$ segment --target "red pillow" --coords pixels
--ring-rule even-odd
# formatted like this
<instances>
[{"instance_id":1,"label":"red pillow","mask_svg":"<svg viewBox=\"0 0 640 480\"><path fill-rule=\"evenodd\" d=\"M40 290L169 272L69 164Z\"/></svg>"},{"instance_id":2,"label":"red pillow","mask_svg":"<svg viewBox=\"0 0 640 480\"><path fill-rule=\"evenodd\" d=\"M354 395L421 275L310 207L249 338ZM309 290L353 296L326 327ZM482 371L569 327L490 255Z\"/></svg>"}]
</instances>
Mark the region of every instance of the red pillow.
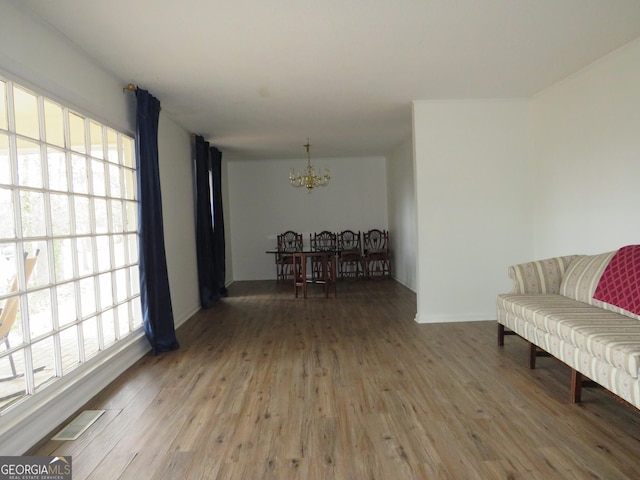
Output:
<instances>
[{"instance_id":1,"label":"red pillow","mask_svg":"<svg viewBox=\"0 0 640 480\"><path fill-rule=\"evenodd\" d=\"M614 255L605 269L600 279L594 294L593 298L618 307L640 316L640 245L631 245L620 248Z\"/></svg>"}]
</instances>

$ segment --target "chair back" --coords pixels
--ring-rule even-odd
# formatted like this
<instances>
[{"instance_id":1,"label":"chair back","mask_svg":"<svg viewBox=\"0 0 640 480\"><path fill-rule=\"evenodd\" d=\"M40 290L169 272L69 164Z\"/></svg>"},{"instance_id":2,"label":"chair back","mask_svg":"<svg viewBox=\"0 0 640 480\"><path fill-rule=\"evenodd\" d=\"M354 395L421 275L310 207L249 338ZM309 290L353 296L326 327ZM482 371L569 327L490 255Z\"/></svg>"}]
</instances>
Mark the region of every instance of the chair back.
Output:
<instances>
[{"instance_id":1,"label":"chair back","mask_svg":"<svg viewBox=\"0 0 640 480\"><path fill-rule=\"evenodd\" d=\"M361 234L359 230L357 233L351 230L345 230L337 234L337 247L338 251L343 252L348 252L361 253Z\"/></svg>"},{"instance_id":2,"label":"chair back","mask_svg":"<svg viewBox=\"0 0 640 480\"><path fill-rule=\"evenodd\" d=\"M363 237L364 247L365 253L382 252L388 252L389 248L389 244L388 231L376 229L372 229L364 233Z\"/></svg>"},{"instance_id":3,"label":"chair back","mask_svg":"<svg viewBox=\"0 0 640 480\"><path fill-rule=\"evenodd\" d=\"M310 233L310 245L312 250L317 251L327 251L336 250L336 234L332 232L328 231L323 231L318 233L314 233L312 237Z\"/></svg>"},{"instance_id":4,"label":"chair back","mask_svg":"<svg viewBox=\"0 0 640 480\"><path fill-rule=\"evenodd\" d=\"M303 243L302 234L297 233L293 231L287 231L277 236L277 250L280 252L291 252L301 251L303 247Z\"/></svg>"}]
</instances>

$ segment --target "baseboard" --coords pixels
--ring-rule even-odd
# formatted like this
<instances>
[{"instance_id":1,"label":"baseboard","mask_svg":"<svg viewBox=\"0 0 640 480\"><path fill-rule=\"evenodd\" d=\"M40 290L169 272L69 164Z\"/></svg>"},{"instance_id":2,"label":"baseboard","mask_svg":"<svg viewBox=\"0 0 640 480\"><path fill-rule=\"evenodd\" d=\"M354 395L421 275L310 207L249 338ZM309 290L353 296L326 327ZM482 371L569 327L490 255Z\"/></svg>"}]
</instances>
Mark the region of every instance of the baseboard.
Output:
<instances>
[{"instance_id":1,"label":"baseboard","mask_svg":"<svg viewBox=\"0 0 640 480\"><path fill-rule=\"evenodd\" d=\"M402 285L415 293L417 293L415 289L407 282L396 277L392 275L391 278Z\"/></svg>"},{"instance_id":2,"label":"baseboard","mask_svg":"<svg viewBox=\"0 0 640 480\"><path fill-rule=\"evenodd\" d=\"M423 314L417 313L414 320L418 323L424 324L431 323L451 323L475 321L480 321L495 320L495 311L490 313L478 314Z\"/></svg>"},{"instance_id":3,"label":"baseboard","mask_svg":"<svg viewBox=\"0 0 640 480\"><path fill-rule=\"evenodd\" d=\"M187 314L183 315L179 318L178 319L174 319L174 325L175 329L177 329L185 323L199 311L201 310L201 309L200 305L193 305L189 310Z\"/></svg>"}]
</instances>

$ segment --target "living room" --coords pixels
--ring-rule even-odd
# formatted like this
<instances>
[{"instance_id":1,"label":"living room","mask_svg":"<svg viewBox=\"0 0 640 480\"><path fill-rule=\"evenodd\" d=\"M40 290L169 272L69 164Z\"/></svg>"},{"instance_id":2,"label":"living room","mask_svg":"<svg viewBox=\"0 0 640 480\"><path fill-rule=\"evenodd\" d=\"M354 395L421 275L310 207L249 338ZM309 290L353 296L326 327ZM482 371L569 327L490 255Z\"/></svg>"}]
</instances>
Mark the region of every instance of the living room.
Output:
<instances>
[{"instance_id":1,"label":"living room","mask_svg":"<svg viewBox=\"0 0 640 480\"><path fill-rule=\"evenodd\" d=\"M417 323L487 320L495 318L495 295L510 290L507 266L532 259L576 253L597 253L637 242L640 226L633 219L640 197L634 181L639 175L640 90L640 39L629 42L528 97L447 99L437 98L411 98L404 107L403 121L412 126L406 136L389 151L367 156L311 157L317 167L329 166L338 188L307 194L288 185L288 169L304 164L303 138L299 138L300 157L227 161L223 155L223 171L226 176L227 281L261 279L276 271L271 259L264 251L276 245L274 235L294 224L296 229L307 233L326 228L388 228L392 233L394 278L417 294ZM133 97L123 90L123 81L42 21L33 18L11 1L2 0L3 41L0 47L0 69L4 75L100 118L125 133L134 132ZM192 214L191 133L164 111L160 117L159 149L168 268L177 327L199 310ZM148 350L143 338L129 352L78 388L75 396L49 406L51 419L40 418L42 423L26 421L31 411L26 407L11 420L3 419L3 431L21 429L21 435L1 438L2 451L13 451L15 445L28 447L33 437L48 431L67 413L74 411ZM367 171L365 180L341 184L342 179L356 178L359 170ZM252 231L258 241L246 243L246 231ZM260 217L261 230L250 230ZM289 212L282 212L283 205L297 206ZM353 200L366 198L366 205Z\"/></svg>"}]
</instances>

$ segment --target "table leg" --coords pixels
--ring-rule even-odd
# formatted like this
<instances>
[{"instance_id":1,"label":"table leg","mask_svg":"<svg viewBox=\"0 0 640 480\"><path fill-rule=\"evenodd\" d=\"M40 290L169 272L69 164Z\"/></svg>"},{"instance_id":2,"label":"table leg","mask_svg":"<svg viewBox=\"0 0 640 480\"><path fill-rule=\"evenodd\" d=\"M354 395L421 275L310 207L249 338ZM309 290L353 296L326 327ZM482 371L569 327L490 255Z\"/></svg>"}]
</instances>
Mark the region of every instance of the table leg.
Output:
<instances>
[{"instance_id":1,"label":"table leg","mask_svg":"<svg viewBox=\"0 0 640 480\"><path fill-rule=\"evenodd\" d=\"M322 255L322 263L324 287L325 293L325 297L328 298L329 296L329 270L328 255Z\"/></svg>"},{"instance_id":2,"label":"table leg","mask_svg":"<svg viewBox=\"0 0 640 480\"><path fill-rule=\"evenodd\" d=\"M302 261L302 278L303 298L306 299L307 297L307 256L303 253L302 255L301 253Z\"/></svg>"},{"instance_id":3,"label":"table leg","mask_svg":"<svg viewBox=\"0 0 640 480\"><path fill-rule=\"evenodd\" d=\"M334 293L334 297L337 297L337 264L336 255L332 254L330 258L331 268L331 280L333 288Z\"/></svg>"},{"instance_id":4,"label":"table leg","mask_svg":"<svg viewBox=\"0 0 640 480\"><path fill-rule=\"evenodd\" d=\"M293 277L294 293L296 299L298 296L298 287L302 288L304 298L307 298L306 281L306 266L307 258L305 254L301 252L297 252L293 254Z\"/></svg>"}]
</instances>

